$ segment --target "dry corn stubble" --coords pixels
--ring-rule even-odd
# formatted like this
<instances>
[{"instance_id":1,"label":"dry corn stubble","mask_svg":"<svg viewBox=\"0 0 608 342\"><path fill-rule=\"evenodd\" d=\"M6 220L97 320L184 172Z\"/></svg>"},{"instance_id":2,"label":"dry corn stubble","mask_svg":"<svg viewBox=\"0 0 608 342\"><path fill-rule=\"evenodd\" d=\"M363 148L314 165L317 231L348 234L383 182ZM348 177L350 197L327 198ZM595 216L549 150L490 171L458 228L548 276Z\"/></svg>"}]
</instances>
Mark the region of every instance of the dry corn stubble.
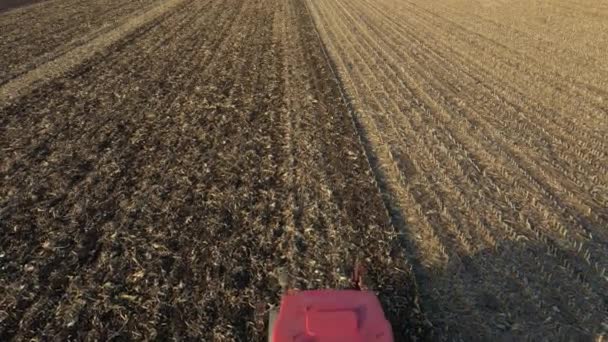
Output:
<instances>
[{"instance_id":1,"label":"dry corn stubble","mask_svg":"<svg viewBox=\"0 0 608 342\"><path fill-rule=\"evenodd\" d=\"M393 216L402 217L405 242L420 288L422 306L433 325L434 338L471 340L496 338L531 339L591 339L605 334L608 247L606 194L607 174L607 111L602 99L608 90L604 77L607 65L598 56L606 53L603 32L606 14L604 5L582 1L525 2L517 1L375 1L308 1L318 28L358 113L357 117L368 140L371 153L376 157L379 177ZM576 49L583 44L594 48Z\"/></svg>"},{"instance_id":2,"label":"dry corn stubble","mask_svg":"<svg viewBox=\"0 0 608 342\"><path fill-rule=\"evenodd\" d=\"M347 287L350 268L357 258L369 264L367 276L379 294L399 340L424 336L423 316L417 306L417 291L402 245L388 216L356 131L316 37L312 21L301 1L244 1L210 2L185 0L185 5L172 8L155 20L142 25L79 66L0 108L1 197L0 339L184 339L265 341L265 316L271 305L277 305L281 289L275 269L284 268L295 288Z\"/></svg>"}]
</instances>

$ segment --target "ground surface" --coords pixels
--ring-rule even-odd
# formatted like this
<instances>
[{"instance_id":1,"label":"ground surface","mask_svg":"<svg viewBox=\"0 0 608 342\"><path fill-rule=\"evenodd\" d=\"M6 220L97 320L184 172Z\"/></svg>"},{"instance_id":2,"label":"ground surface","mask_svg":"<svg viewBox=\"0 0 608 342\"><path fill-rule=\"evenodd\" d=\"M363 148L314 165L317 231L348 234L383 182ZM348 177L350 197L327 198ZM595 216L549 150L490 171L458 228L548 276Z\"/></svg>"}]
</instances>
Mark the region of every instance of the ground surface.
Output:
<instances>
[{"instance_id":1,"label":"ground surface","mask_svg":"<svg viewBox=\"0 0 608 342\"><path fill-rule=\"evenodd\" d=\"M4 84L14 78L85 43L107 32L121 23L129 17L147 9L155 0L124 1L120 0L48 0L26 7L17 8L2 14L0 21L0 31L2 35L0 39L0 85ZM29 1L7 2L4 6L25 6Z\"/></svg>"},{"instance_id":2,"label":"ground surface","mask_svg":"<svg viewBox=\"0 0 608 342\"><path fill-rule=\"evenodd\" d=\"M580 1L399 1L395 0L317 1L308 1L321 33L343 79L377 160L377 167L395 215L401 216L410 256L421 291L422 304L438 338L472 340L481 337L584 340L605 334L608 324L608 60L608 8L606 2Z\"/></svg>"},{"instance_id":3,"label":"ground surface","mask_svg":"<svg viewBox=\"0 0 608 342\"><path fill-rule=\"evenodd\" d=\"M44 0L0 0L0 12L4 11L8 11L9 9L13 9L21 6L25 6Z\"/></svg>"},{"instance_id":4,"label":"ground surface","mask_svg":"<svg viewBox=\"0 0 608 342\"><path fill-rule=\"evenodd\" d=\"M264 341L266 312L278 302L277 269L285 269L294 288L345 287L355 258L368 264L368 285L377 291L398 341L502 339L592 340L606 334L608 311L608 63L608 4L589 0L526 1L270 0L169 0L165 1L51 0L0 13L0 316L0 340L69 340L182 339Z\"/></svg>"},{"instance_id":5,"label":"ground surface","mask_svg":"<svg viewBox=\"0 0 608 342\"><path fill-rule=\"evenodd\" d=\"M286 268L296 288L345 287L356 257L369 263L368 278L375 286L400 339L423 335L420 311L416 309L417 291L401 243L385 209L349 113L343 103L302 1L167 1L167 12L157 16L142 16L135 31L119 31L126 36L67 73L39 86L55 70L44 65L6 84L4 88L31 78L24 96L3 102L0 112L1 181L0 340L40 338L67 339L160 338L255 341L265 339L265 318L270 305L278 304L279 285L273 274L278 267ZM54 66L61 69L73 63L60 56ZM70 60L84 56L70 52Z\"/></svg>"}]
</instances>

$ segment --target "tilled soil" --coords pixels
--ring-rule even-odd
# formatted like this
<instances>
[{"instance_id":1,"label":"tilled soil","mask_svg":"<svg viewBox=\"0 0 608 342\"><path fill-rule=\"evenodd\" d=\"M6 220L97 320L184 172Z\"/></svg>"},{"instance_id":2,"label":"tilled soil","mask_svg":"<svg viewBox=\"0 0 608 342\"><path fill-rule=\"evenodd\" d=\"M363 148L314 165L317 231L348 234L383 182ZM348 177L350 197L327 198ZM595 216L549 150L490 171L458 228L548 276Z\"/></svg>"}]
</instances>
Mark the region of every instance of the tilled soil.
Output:
<instances>
[{"instance_id":1,"label":"tilled soil","mask_svg":"<svg viewBox=\"0 0 608 342\"><path fill-rule=\"evenodd\" d=\"M398 340L423 339L427 334L410 265L406 260L404 241L389 217L356 126L314 30L313 22L302 1L234 0L220 2L186 0L155 21L145 25L67 74L35 88L28 94L0 105L0 339L106 340L111 339L181 339L265 341L267 311L279 302L278 268L288 271L292 288L345 288L355 259L366 263L368 285L377 291Z\"/></svg>"}]
</instances>

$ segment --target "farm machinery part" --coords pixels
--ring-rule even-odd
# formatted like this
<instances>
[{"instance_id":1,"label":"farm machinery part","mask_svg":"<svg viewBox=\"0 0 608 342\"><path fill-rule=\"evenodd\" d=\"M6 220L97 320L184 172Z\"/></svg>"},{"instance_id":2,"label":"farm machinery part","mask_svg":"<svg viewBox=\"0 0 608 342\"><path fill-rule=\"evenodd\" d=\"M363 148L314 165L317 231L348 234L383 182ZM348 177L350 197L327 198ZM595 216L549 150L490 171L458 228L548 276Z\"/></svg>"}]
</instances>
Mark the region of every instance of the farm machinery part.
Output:
<instances>
[{"instance_id":1,"label":"farm machinery part","mask_svg":"<svg viewBox=\"0 0 608 342\"><path fill-rule=\"evenodd\" d=\"M268 342L393 342L392 327L385 317L379 301L375 294L366 288L363 281L364 269L360 264L356 264L351 280L352 284L351 289L341 290L330 289L299 291L284 288L279 309L275 309L270 312L268 324Z\"/></svg>"}]
</instances>

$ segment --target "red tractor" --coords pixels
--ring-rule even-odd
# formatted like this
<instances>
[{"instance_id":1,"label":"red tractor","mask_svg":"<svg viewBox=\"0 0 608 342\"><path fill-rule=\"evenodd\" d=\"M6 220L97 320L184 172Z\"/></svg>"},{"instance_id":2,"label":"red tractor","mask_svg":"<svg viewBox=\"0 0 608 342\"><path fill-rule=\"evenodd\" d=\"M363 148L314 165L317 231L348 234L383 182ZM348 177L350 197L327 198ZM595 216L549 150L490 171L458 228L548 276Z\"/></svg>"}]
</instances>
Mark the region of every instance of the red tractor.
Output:
<instances>
[{"instance_id":1,"label":"red tractor","mask_svg":"<svg viewBox=\"0 0 608 342\"><path fill-rule=\"evenodd\" d=\"M385 318L381 305L373 292L366 291L362 279L362 268L357 266L353 275L353 289L345 290L318 290L300 291L288 290L284 292L279 310L270 311L268 342L393 342L391 325Z\"/></svg>"}]
</instances>

